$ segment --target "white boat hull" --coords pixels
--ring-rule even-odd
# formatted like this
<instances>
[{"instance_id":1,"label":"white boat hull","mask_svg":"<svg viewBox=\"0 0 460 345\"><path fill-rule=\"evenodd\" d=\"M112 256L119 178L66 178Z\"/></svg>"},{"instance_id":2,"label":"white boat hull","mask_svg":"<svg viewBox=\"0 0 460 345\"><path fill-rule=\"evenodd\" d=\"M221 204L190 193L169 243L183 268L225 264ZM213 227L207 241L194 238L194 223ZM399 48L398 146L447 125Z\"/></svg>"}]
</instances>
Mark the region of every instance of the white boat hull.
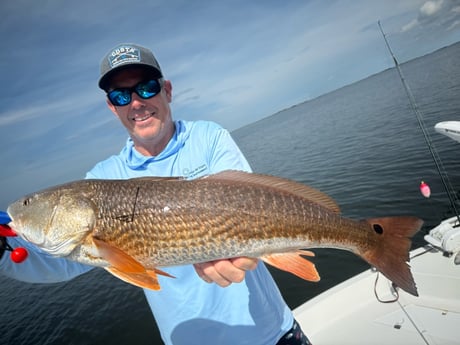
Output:
<instances>
[{"instance_id":1,"label":"white boat hull","mask_svg":"<svg viewBox=\"0 0 460 345\"><path fill-rule=\"evenodd\" d=\"M411 267L418 289L419 297L414 297L398 288L399 298L394 303L382 303L378 301L374 292L374 287L378 273L372 270L368 270L330 289L295 309L293 313L314 345L354 344L399 344L403 345L416 344L425 344L448 345L460 344L460 266L454 262L455 256L445 257L442 251L429 247L432 249L420 248L411 252ZM380 275L375 290L381 300L395 300L395 295L390 281Z\"/></svg>"},{"instance_id":2,"label":"white boat hull","mask_svg":"<svg viewBox=\"0 0 460 345\"><path fill-rule=\"evenodd\" d=\"M434 128L436 132L445 135L458 142L460 142L460 121L443 121L445 122L440 122L436 124Z\"/></svg>"}]
</instances>

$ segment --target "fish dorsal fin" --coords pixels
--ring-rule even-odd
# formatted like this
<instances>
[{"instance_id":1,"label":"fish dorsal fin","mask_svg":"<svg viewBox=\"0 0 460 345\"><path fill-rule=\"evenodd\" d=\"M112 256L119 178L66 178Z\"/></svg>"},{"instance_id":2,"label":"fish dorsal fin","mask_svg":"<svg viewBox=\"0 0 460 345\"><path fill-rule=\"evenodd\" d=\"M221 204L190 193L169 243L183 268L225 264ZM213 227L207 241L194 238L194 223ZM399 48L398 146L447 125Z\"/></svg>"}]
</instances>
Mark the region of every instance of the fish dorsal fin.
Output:
<instances>
[{"instance_id":1,"label":"fish dorsal fin","mask_svg":"<svg viewBox=\"0 0 460 345\"><path fill-rule=\"evenodd\" d=\"M250 183L279 190L285 192L294 194L310 201L315 202L328 209L336 213L340 213L340 209L336 202L331 197L320 191L312 187L287 179L275 176L251 173L233 170L228 170L204 177L208 179L226 181Z\"/></svg>"},{"instance_id":2,"label":"fish dorsal fin","mask_svg":"<svg viewBox=\"0 0 460 345\"><path fill-rule=\"evenodd\" d=\"M145 176L141 177L137 177L128 179L128 180L133 181L155 181L159 182L164 181L177 181L184 180L184 178L182 177L167 177L149 176Z\"/></svg>"}]
</instances>

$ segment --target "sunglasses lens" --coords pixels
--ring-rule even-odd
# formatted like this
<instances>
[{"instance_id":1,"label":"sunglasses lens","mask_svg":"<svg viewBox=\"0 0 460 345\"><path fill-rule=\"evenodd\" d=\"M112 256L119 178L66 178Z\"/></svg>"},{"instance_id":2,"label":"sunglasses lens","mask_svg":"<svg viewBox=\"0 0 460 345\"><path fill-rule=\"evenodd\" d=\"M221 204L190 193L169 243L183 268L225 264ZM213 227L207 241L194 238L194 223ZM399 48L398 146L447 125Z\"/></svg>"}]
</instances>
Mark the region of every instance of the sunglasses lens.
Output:
<instances>
[{"instance_id":1,"label":"sunglasses lens","mask_svg":"<svg viewBox=\"0 0 460 345\"><path fill-rule=\"evenodd\" d=\"M136 92L137 95L143 99L148 99L153 97L161 91L161 87L160 83L156 80L150 80L150 81L138 83L137 85L131 88L125 88L115 89L107 93L107 95L111 103L116 106L125 106L131 102L131 96L132 92Z\"/></svg>"},{"instance_id":2,"label":"sunglasses lens","mask_svg":"<svg viewBox=\"0 0 460 345\"><path fill-rule=\"evenodd\" d=\"M150 80L150 81L143 83L139 83L135 88L136 93L143 99L147 99L152 97L159 93L159 92L161 88L157 80Z\"/></svg>"},{"instance_id":3,"label":"sunglasses lens","mask_svg":"<svg viewBox=\"0 0 460 345\"><path fill-rule=\"evenodd\" d=\"M116 106L123 106L129 104L131 101L131 92L130 90L126 90L116 89L117 90L113 90L108 93L108 97L112 104Z\"/></svg>"}]
</instances>

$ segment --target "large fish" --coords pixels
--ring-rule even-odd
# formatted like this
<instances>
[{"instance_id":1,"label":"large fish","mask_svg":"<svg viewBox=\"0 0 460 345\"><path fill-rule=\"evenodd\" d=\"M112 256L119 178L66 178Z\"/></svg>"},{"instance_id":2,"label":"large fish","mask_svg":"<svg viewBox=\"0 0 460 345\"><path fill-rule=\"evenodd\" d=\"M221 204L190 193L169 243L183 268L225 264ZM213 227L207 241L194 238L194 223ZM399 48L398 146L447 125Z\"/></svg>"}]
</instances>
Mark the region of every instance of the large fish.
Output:
<instances>
[{"instance_id":1,"label":"large fish","mask_svg":"<svg viewBox=\"0 0 460 345\"><path fill-rule=\"evenodd\" d=\"M315 255L303 249L315 247L329 247L347 250L359 255L405 291L417 296L417 291L408 263L412 236L422 226L422 221L414 217L377 218L360 221L340 217L339 208L331 198L319 191L299 183L276 177L233 171L226 171L191 181L178 178L147 177L124 180L81 180L50 188L27 196L11 204L7 211L13 221L9 225L25 239L54 256L63 257L90 265L103 267L119 278L137 286L159 290L157 274L170 275L158 268L243 256L260 258L267 263L310 281L319 281L319 275L314 265L303 257Z\"/></svg>"}]
</instances>

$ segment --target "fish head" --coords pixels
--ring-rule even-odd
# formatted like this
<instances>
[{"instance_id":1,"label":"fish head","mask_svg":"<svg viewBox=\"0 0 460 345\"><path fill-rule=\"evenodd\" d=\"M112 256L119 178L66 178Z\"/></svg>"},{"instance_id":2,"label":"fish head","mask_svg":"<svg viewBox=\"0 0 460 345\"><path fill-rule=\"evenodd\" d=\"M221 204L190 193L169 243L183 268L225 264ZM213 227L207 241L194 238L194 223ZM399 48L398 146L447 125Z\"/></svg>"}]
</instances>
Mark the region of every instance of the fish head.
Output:
<instances>
[{"instance_id":1,"label":"fish head","mask_svg":"<svg viewBox=\"0 0 460 345\"><path fill-rule=\"evenodd\" d=\"M74 189L65 189L57 188L31 194L20 199L13 203L8 207L7 211L12 221L9 225L19 235L28 242L32 243L44 251L54 256L63 257L69 255L77 246L81 245L87 235L93 230L96 220L95 206L91 200L84 196L82 192Z\"/></svg>"}]
</instances>

